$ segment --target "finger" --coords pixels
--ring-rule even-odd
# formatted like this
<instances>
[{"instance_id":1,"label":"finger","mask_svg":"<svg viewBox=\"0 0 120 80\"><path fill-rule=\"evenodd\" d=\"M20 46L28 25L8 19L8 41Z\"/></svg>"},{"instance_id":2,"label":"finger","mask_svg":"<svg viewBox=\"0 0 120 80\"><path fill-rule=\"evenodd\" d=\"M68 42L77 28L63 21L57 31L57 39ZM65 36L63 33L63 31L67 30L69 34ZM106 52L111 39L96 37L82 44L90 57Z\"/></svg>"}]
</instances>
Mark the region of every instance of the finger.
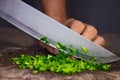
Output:
<instances>
[{"instance_id":1,"label":"finger","mask_svg":"<svg viewBox=\"0 0 120 80\"><path fill-rule=\"evenodd\" d=\"M85 27L84 23L80 22L79 20L71 19L67 22L69 23L67 24L69 28L70 28L74 31L80 34L81 33L82 33Z\"/></svg>"},{"instance_id":2,"label":"finger","mask_svg":"<svg viewBox=\"0 0 120 80\"><path fill-rule=\"evenodd\" d=\"M86 23L86 27L83 33L82 34L83 36L91 40L92 40L97 36L97 32L96 28L90 25L87 25Z\"/></svg>"},{"instance_id":3,"label":"finger","mask_svg":"<svg viewBox=\"0 0 120 80\"><path fill-rule=\"evenodd\" d=\"M64 25L68 27L71 26L72 22L76 19L72 18L69 18L71 19L66 20L64 24Z\"/></svg>"},{"instance_id":4,"label":"finger","mask_svg":"<svg viewBox=\"0 0 120 80\"><path fill-rule=\"evenodd\" d=\"M99 36L98 36L92 41L101 46L104 46L105 44L105 39L103 37Z\"/></svg>"}]
</instances>

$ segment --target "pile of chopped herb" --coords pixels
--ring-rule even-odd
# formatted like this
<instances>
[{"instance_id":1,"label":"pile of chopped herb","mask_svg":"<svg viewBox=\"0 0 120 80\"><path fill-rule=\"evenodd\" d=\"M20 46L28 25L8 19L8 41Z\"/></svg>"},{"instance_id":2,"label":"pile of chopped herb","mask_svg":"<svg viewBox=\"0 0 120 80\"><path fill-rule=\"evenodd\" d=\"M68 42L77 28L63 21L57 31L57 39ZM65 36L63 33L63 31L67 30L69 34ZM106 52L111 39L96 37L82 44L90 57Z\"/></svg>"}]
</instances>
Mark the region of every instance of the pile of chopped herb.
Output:
<instances>
[{"instance_id":1,"label":"pile of chopped herb","mask_svg":"<svg viewBox=\"0 0 120 80\"><path fill-rule=\"evenodd\" d=\"M48 54L47 56L43 55L38 55L34 56L21 54L21 56L19 57L9 59L13 61L13 64L17 64L21 70L22 69L28 68L34 71L33 72L34 74L38 73L42 71L42 72L45 71L49 71L65 74L73 74L82 72L86 70L102 70L106 71L109 70L110 66L109 64L97 63L91 62L87 60L86 61L82 60L82 58L78 60L79 59L71 59L71 56L76 54L78 51L79 50L72 47L72 46L68 48L63 44L59 42L58 41L55 45L58 50L59 50L59 54L55 56L53 55ZM46 37L42 37L41 39L44 43L48 44L50 43L48 39ZM88 50L84 47L82 47L83 52L88 52ZM67 53L66 55L66 51L67 49Z\"/></svg>"},{"instance_id":2,"label":"pile of chopped herb","mask_svg":"<svg viewBox=\"0 0 120 80\"><path fill-rule=\"evenodd\" d=\"M77 60L72 60L70 55L69 57L68 55L63 53L59 53L57 56L49 55L46 56L42 55L43 56L37 55L36 56L26 55L23 54L19 57L14 58L10 59L14 62L13 63L18 65L20 69L23 69L28 68L33 70L33 73L37 73L43 71L50 71L59 73L68 74L73 74L85 71L86 70L102 70L106 71L109 70L110 66L111 65L108 65L100 63L94 63L87 61L79 60L75 59Z\"/></svg>"}]
</instances>

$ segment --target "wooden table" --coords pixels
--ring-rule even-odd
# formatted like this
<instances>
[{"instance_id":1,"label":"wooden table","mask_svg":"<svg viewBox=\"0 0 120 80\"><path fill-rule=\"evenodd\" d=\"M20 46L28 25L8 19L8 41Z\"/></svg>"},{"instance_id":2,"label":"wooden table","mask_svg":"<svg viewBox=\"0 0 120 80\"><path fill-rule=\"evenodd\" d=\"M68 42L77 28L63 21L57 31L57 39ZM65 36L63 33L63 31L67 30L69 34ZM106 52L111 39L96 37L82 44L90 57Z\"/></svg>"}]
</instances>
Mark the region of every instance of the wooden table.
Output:
<instances>
[{"instance_id":1,"label":"wooden table","mask_svg":"<svg viewBox=\"0 0 120 80\"><path fill-rule=\"evenodd\" d=\"M18 67L14 65L9 62L9 58L13 56L20 55L21 52L23 52L27 53L29 51L29 52L33 52L35 50L30 49L30 50L27 49L31 47L31 46L34 47L36 46L37 40L36 40L30 36L19 30L15 28L10 28L4 27L0 29L0 52L8 52L8 54L1 54L0 57L0 80L120 80L120 61L114 62L116 63L111 63L112 65L111 70L106 72L104 71L85 71L81 73L78 73L74 75L64 75L51 72L40 72L39 74L35 75L33 75L31 71L27 69L21 70L17 68ZM104 36L107 42L106 47L109 50L115 53L116 54L120 55L120 33L104 33L100 35L102 35ZM23 48L23 47L27 47L27 48ZM31 50L33 51L30 51Z\"/></svg>"}]
</instances>

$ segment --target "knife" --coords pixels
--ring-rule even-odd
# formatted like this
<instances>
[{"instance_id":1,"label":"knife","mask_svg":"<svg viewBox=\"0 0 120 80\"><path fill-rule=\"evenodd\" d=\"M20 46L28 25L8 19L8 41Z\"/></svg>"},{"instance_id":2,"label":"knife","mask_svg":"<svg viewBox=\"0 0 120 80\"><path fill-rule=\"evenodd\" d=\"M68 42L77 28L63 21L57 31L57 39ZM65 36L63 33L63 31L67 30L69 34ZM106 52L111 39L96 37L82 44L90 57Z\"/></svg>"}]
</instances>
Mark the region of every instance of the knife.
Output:
<instances>
[{"instance_id":1,"label":"knife","mask_svg":"<svg viewBox=\"0 0 120 80\"><path fill-rule=\"evenodd\" d=\"M41 36L43 36L43 35L49 38L51 42L50 46L54 47L54 45L56 42L60 42L68 46L71 45L75 48L76 48L80 51L81 51L80 47L83 46L85 46L89 51L88 53L83 55L79 52L80 53L77 53L76 57L79 58L81 57L86 60L91 60L91 57L95 57L96 58L96 62L108 63L116 61L120 59L120 57L100 46L87 39L75 32L63 25L56 21L39 11L27 4L20 0L0 0L0 15L1 17L25 32L37 39L40 40Z\"/></svg>"}]
</instances>

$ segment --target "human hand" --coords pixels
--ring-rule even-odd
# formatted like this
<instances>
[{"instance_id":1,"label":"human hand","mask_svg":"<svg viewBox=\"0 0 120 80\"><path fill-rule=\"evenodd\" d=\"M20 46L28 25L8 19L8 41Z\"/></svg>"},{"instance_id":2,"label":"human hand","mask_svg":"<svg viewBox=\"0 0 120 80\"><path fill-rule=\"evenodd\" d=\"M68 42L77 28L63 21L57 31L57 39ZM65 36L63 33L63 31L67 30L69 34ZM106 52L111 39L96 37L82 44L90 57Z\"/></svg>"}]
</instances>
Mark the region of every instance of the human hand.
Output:
<instances>
[{"instance_id":1,"label":"human hand","mask_svg":"<svg viewBox=\"0 0 120 80\"><path fill-rule=\"evenodd\" d=\"M67 20L66 20L64 24L65 25L70 28L74 31L88 39L92 41L101 46L104 46L105 42L104 38L102 36L98 35L96 28L94 26L87 24L84 23L78 20L76 20L72 18L71 18Z\"/></svg>"}]
</instances>

